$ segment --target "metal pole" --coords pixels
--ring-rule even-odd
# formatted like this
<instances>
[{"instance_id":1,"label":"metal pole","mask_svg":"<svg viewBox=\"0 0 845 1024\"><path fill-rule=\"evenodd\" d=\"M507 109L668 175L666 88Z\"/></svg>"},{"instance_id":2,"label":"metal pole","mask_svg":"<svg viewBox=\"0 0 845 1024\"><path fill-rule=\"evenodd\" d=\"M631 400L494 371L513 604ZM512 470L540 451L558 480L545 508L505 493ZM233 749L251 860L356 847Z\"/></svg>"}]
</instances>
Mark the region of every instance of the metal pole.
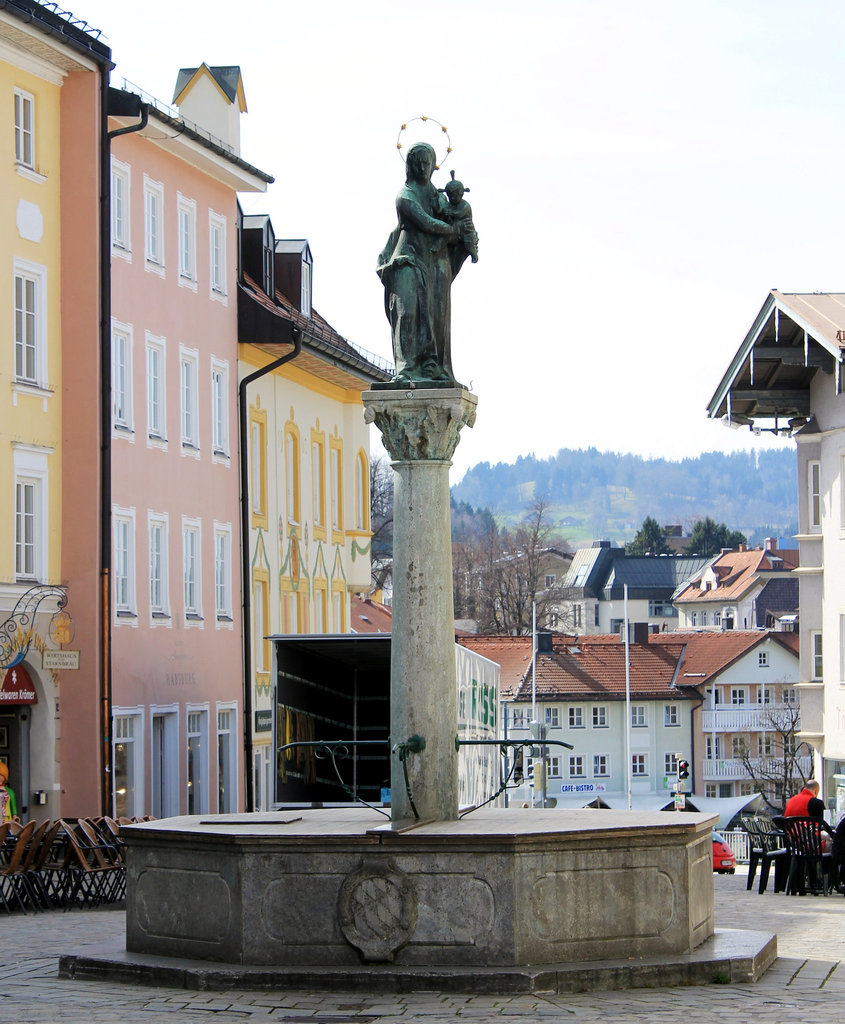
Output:
<instances>
[{"instance_id":1,"label":"metal pole","mask_svg":"<svg viewBox=\"0 0 845 1024\"><path fill-rule=\"evenodd\" d=\"M632 774L631 751L631 703L630 680L630 652L628 606L628 585L624 583L624 622L626 704L626 752L627 802L628 809L632 810Z\"/></svg>"}]
</instances>

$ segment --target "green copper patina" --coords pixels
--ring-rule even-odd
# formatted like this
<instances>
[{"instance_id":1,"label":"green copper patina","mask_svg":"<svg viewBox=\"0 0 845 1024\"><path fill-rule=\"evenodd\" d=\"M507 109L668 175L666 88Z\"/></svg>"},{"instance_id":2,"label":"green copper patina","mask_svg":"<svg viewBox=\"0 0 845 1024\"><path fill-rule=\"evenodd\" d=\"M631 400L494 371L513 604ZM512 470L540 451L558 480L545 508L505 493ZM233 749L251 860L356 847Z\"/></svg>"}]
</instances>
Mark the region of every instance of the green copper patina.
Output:
<instances>
[{"instance_id":1,"label":"green copper patina","mask_svg":"<svg viewBox=\"0 0 845 1024\"><path fill-rule=\"evenodd\" d=\"M385 311L391 326L396 375L392 381L372 386L384 389L400 389L410 387L441 388L459 387L452 370L450 328L450 292L452 283L468 255L477 261L477 239L468 203L462 200L464 189L460 182L450 181L445 196L430 182L436 161L435 150L428 143L417 143L409 149L406 161L406 181L396 198L398 221L379 257L377 271L385 290Z\"/></svg>"}]
</instances>

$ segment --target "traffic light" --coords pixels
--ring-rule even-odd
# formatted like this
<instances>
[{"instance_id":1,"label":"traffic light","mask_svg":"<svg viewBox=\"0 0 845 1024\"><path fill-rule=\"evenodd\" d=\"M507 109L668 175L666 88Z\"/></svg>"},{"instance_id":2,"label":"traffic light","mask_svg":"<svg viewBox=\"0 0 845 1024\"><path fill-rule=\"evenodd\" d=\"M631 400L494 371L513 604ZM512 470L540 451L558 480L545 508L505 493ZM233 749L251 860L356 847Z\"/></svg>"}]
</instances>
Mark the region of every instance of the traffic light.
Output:
<instances>
[{"instance_id":1,"label":"traffic light","mask_svg":"<svg viewBox=\"0 0 845 1024\"><path fill-rule=\"evenodd\" d=\"M678 780L684 780L689 778L690 770L689 772L690 766L689 761L685 760L678 760Z\"/></svg>"}]
</instances>

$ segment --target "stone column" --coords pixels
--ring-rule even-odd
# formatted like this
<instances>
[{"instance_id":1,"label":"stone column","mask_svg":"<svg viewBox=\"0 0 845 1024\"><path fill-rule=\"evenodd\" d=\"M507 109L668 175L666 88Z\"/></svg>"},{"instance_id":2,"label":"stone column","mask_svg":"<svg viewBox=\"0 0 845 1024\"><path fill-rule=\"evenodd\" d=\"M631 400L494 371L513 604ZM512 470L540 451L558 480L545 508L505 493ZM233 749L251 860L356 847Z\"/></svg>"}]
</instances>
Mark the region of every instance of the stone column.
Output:
<instances>
[{"instance_id":1,"label":"stone column","mask_svg":"<svg viewBox=\"0 0 845 1024\"><path fill-rule=\"evenodd\" d=\"M377 424L394 468L393 593L391 661L391 745L397 745L417 734L426 742L424 750L408 755L407 765L410 796L421 820L455 820L458 813L457 698L456 687L450 508L449 503L449 470L462 426L475 423L477 397L462 388L364 392L365 421ZM391 817L395 822L414 818L407 792L403 767L397 755L391 755Z\"/></svg>"}]
</instances>

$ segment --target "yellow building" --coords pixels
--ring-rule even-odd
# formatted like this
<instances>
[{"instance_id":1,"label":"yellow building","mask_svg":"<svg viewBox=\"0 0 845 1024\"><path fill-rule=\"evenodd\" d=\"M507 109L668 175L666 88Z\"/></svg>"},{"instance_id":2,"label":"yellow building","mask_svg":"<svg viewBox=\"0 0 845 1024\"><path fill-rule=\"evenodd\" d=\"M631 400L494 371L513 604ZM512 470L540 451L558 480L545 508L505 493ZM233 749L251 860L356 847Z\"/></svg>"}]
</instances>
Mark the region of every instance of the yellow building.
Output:
<instances>
[{"instance_id":1,"label":"yellow building","mask_svg":"<svg viewBox=\"0 0 845 1024\"><path fill-rule=\"evenodd\" d=\"M0 760L8 762L22 818L96 811L103 782L98 709L104 685L97 635L97 495L99 483L99 326L102 317L99 158L105 140L101 103L111 65L109 52L96 31L32 0L19 0L0 9L0 108L8 113L0 137L0 280L7 303L0 327L0 486L8 497L0 506L0 635L14 638L0 653ZM44 665L43 652L71 643L87 645L82 669L74 670L75 696L62 707L58 681L72 675ZM75 554L65 555L76 544L63 511L76 487L83 488L91 505L77 508L76 528L87 535ZM62 730L91 752L77 768L61 750ZM76 572L76 556L92 554L85 582ZM58 613L57 602L64 590L73 619ZM76 416L79 408L90 410L90 420Z\"/></svg>"},{"instance_id":2,"label":"yellow building","mask_svg":"<svg viewBox=\"0 0 845 1024\"><path fill-rule=\"evenodd\" d=\"M272 634L349 632L351 595L370 589L369 433L364 418L361 394L373 381L390 379L389 367L344 340L311 306L312 259L307 240L276 241L268 217L244 217L242 229L242 280L239 285L239 368L242 429L246 432L248 456L242 486L249 563L244 565L244 597L252 627L245 636L247 689L252 691L252 782L255 809L268 809L273 801L271 645L266 638Z\"/></svg>"}]
</instances>

